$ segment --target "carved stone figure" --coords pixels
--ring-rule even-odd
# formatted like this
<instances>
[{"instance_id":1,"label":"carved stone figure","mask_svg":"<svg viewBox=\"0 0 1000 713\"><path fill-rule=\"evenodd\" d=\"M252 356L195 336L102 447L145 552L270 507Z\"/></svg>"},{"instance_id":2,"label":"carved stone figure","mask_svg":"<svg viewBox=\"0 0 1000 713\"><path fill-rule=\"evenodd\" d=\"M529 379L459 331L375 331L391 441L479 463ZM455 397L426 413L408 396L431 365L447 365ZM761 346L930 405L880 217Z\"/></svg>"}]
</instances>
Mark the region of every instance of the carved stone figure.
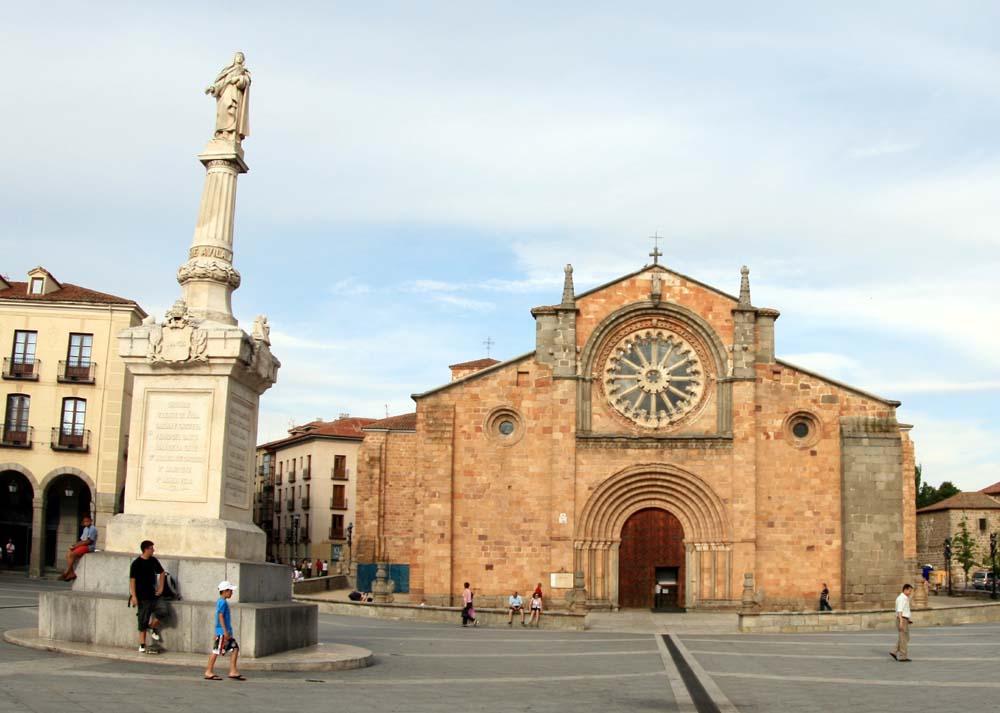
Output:
<instances>
[{"instance_id":1,"label":"carved stone figure","mask_svg":"<svg viewBox=\"0 0 1000 713\"><path fill-rule=\"evenodd\" d=\"M245 65L245 55L241 52L237 52L232 63L220 72L212 85L206 89L205 93L215 97L217 101L216 123L214 137L218 139L239 142L249 135L249 89L251 82L250 74Z\"/></svg>"},{"instance_id":2,"label":"carved stone figure","mask_svg":"<svg viewBox=\"0 0 1000 713\"><path fill-rule=\"evenodd\" d=\"M261 341L270 346L271 343L269 338L270 330L267 315L258 315L255 319L253 326L253 330L252 335L254 340Z\"/></svg>"}]
</instances>

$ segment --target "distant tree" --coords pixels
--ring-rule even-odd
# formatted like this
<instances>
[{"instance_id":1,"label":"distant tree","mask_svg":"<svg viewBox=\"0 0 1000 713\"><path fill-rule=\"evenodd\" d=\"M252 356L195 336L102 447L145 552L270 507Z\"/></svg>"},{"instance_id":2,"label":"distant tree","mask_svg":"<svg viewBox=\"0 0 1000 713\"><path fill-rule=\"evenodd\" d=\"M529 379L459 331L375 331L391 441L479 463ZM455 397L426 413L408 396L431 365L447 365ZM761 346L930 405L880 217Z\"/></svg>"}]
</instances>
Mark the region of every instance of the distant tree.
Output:
<instances>
[{"instance_id":1,"label":"distant tree","mask_svg":"<svg viewBox=\"0 0 1000 713\"><path fill-rule=\"evenodd\" d=\"M923 508L935 504L962 491L949 481L945 481L937 488L922 480L922 465L915 466L916 504L917 509Z\"/></svg>"},{"instance_id":2,"label":"distant tree","mask_svg":"<svg viewBox=\"0 0 1000 713\"><path fill-rule=\"evenodd\" d=\"M965 582L969 583L969 573L973 566L977 566L979 559L976 550L976 542L970 533L968 527L967 520L964 516L960 523L958 532L955 533L952 538L952 558L960 564L965 574Z\"/></svg>"}]
</instances>

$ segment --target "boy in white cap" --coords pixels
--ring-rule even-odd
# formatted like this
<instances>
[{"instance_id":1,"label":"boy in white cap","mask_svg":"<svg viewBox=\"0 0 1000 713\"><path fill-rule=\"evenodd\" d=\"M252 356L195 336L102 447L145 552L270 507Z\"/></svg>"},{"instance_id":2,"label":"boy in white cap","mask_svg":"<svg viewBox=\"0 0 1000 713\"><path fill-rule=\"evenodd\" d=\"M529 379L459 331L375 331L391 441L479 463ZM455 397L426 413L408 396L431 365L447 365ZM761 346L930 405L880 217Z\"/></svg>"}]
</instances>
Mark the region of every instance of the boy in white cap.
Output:
<instances>
[{"instance_id":1,"label":"boy in white cap","mask_svg":"<svg viewBox=\"0 0 1000 713\"><path fill-rule=\"evenodd\" d=\"M215 636L212 649L204 676L204 680L223 680L214 673L214 667L217 657L231 654L228 678L232 680L242 681L247 680L238 672L237 665L239 647L232 630L230 612L228 601L237 587L225 579L218 584L219 596L216 608Z\"/></svg>"}]
</instances>

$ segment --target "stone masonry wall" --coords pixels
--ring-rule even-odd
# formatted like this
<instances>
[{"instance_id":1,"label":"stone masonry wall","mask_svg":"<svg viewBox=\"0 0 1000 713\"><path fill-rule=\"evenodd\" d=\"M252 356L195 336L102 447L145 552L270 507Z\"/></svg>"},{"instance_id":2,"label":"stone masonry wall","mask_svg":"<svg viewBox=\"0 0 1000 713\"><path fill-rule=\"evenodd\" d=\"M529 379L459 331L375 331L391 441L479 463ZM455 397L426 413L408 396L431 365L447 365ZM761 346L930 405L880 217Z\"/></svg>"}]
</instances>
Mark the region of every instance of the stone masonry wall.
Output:
<instances>
[{"instance_id":1,"label":"stone masonry wall","mask_svg":"<svg viewBox=\"0 0 1000 713\"><path fill-rule=\"evenodd\" d=\"M886 418L847 417L841 420L843 457L841 470L842 482L843 571L844 603L846 608L861 609L891 606L905 579L913 577L904 558L903 485L901 437L895 420Z\"/></svg>"},{"instance_id":2,"label":"stone masonry wall","mask_svg":"<svg viewBox=\"0 0 1000 713\"><path fill-rule=\"evenodd\" d=\"M781 362L757 365L756 415L757 469L756 587L763 592L765 609L816 609L823 581L828 584L834 606L842 605L846 591L843 585L841 559L843 541L842 520L846 511L864 521L868 514L867 499L874 491L873 479L852 484L854 497L845 504L841 494L842 444L840 434L841 418L858 416L888 418L894 412L891 406L843 388ZM799 413L811 417L814 429L802 440L792 434L790 419ZM900 497L885 506L899 517ZM899 459L887 467L898 481ZM734 402L734 412L739 419L743 413Z\"/></svg>"}]
</instances>

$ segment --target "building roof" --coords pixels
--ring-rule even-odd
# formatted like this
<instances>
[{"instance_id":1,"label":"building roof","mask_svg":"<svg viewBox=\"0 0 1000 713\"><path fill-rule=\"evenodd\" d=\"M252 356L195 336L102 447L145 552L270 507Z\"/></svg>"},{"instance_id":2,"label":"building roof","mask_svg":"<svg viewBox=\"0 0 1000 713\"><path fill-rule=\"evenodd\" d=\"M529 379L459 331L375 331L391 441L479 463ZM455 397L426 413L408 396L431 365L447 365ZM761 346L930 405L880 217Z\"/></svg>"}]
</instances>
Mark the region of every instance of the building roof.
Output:
<instances>
[{"instance_id":1,"label":"building roof","mask_svg":"<svg viewBox=\"0 0 1000 713\"><path fill-rule=\"evenodd\" d=\"M495 364L500 363L499 360L487 357L481 359L465 362L449 365L449 369L462 368L483 368L491 366Z\"/></svg>"},{"instance_id":2,"label":"building roof","mask_svg":"<svg viewBox=\"0 0 1000 713\"><path fill-rule=\"evenodd\" d=\"M961 492L953 496L937 503L920 509L916 512L922 513L946 510L963 510L982 509L987 510L991 509L1000 510L1000 501L993 498L981 492Z\"/></svg>"},{"instance_id":3,"label":"building roof","mask_svg":"<svg viewBox=\"0 0 1000 713\"><path fill-rule=\"evenodd\" d=\"M1000 496L1000 481L980 490L979 492L989 495Z\"/></svg>"},{"instance_id":4,"label":"building roof","mask_svg":"<svg viewBox=\"0 0 1000 713\"><path fill-rule=\"evenodd\" d=\"M49 303L63 303L67 302L80 303L113 304L131 305L139 307L135 301L67 283L61 283L60 289L46 294L28 294L28 282L5 280L11 287L4 289L0 286L0 299L8 299L28 302Z\"/></svg>"},{"instance_id":5,"label":"building roof","mask_svg":"<svg viewBox=\"0 0 1000 713\"><path fill-rule=\"evenodd\" d=\"M329 422L319 420L296 426L289 430L290 435L285 438L259 445L258 448L273 450L316 438L325 439L355 440L360 441L364 439L363 428L376 419L357 417L348 417Z\"/></svg>"},{"instance_id":6,"label":"building roof","mask_svg":"<svg viewBox=\"0 0 1000 713\"><path fill-rule=\"evenodd\" d=\"M368 423L363 430L368 431L415 431L416 427L417 413L411 413L393 416Z\"/></svg>"}]
</instances>

